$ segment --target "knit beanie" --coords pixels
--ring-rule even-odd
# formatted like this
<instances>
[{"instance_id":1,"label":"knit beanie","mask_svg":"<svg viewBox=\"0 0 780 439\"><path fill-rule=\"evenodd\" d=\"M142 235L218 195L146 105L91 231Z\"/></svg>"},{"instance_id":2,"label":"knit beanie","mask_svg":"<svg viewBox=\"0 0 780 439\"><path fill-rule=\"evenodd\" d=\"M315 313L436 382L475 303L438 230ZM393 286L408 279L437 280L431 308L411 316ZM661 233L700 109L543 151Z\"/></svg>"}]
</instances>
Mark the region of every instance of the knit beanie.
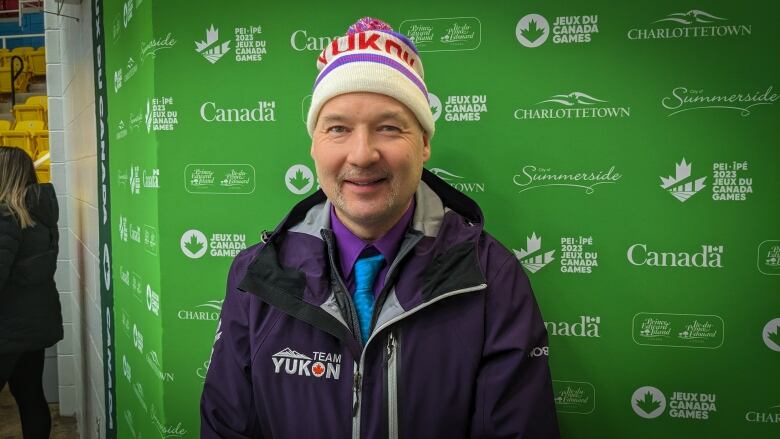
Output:
<instances>
[{"instance_id":1,"label":"knit beanie","mask_svg":"<svg viewBox=\"0 0 780 439\"><path fill-rule=\"evenodd\" d=\"M307 127L309 134L313 135L319 113L323 105L330 99L339 95L354 92L371 92L390 96L407 106L414 114L429 137L433 137L435 127L425 83L423 66L416 47L408 37L392 30L389 25L380 20L368 17L359 20L349 28L346 35L333 40L321 53L317 60L318 75L314 84L311 104L307 118Z\"/></svg>"}]
</instances>

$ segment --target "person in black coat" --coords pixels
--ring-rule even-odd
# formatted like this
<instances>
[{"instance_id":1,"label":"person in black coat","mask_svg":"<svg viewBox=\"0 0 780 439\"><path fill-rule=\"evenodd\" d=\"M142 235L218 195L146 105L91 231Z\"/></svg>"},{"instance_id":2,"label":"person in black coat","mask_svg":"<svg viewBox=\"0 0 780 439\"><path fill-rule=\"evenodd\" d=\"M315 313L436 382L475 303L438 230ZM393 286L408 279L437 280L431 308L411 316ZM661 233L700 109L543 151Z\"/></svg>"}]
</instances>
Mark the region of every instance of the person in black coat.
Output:
<instances>
[{"instance_id":1,"label":"person in black coat","mask_svg":"<svg viewBox=\"0 0 780 439\"><path fill-rule=\"evenodd\" d=\"M60 303L54 279L58 250L58 207L53 186L49 184L38 184L32 161L25 151L17 148L0 146L0 391L7 382L19 408L24 439L49 437L51 422L49 408L43 393L42 380L45 348L64 338Z\"/></svg>"}]
</instances>

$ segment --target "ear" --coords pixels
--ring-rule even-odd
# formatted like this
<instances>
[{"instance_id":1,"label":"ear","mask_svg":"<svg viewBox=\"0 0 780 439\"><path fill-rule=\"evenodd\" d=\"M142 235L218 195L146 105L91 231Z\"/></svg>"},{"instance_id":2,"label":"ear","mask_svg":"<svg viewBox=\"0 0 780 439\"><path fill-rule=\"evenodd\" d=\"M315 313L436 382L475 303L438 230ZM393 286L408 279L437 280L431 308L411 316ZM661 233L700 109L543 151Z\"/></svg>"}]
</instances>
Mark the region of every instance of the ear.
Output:
<instances>
[{"instance_id":1,"label":"ear","mask_svg":"<svg viewBox=\"0 0 780 439\"><path fill-rule=\"evenodd\" d=\"M423 142L423 146L422 144L423 149L422 153L423 163L426 163L430 158L430 153L431 155L429 136L427 133L423 132L423 136L422 140Z\"/></svg>"}]
</instances>

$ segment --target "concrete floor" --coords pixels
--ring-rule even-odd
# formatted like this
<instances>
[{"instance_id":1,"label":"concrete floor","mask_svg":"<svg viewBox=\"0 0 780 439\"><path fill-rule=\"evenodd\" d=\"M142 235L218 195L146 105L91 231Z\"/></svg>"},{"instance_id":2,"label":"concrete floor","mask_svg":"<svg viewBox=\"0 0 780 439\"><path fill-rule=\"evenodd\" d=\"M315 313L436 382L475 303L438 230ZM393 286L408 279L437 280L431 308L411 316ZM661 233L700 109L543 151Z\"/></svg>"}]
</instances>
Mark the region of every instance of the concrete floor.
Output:
<instances>
[{"instance_id":1,"label":"concrete floor","mask_svg":"<svg viewBox=\"0 0 780 439\"><path fill-rule=\"evenodd\" d=\"M7 384L0 394L0 439L21 439L22 437L17 408L14 400L9 390ZM76 422L74 417L59 417L59 405L56 403L49 404L52 415L52 426L51 439L74 439L79 437L76 428Z\"/></svg>"}]
</instances>

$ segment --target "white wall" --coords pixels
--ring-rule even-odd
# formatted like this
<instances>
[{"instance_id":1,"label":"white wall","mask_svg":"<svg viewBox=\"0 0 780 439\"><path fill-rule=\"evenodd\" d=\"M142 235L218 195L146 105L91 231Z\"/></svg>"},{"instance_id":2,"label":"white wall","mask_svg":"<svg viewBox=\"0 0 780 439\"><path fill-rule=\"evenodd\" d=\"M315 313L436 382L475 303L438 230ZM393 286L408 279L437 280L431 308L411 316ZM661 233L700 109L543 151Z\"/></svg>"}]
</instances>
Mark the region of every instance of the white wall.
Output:
<instances>
[{"instance_id":1,"label":"white wall","mask_svg":"<svg viewBox=\"0 0 780 439\"><path fill-rule=\"evenodd\" d=\"M65 339L58 344L59 396L61 413L65 416L76 416L82 438L105 437L104 404L98 244L97 152L96 137L91 8L93 2L86 0L79 3L73 2L62 5L61 14L78 17L79 21L69 18L45 14L47 73L52 180L57 190L60 208L61 249L56 278L62 304L65 324ZM50 0L45 0L44 5L46 11L56 12L60 4Z\"/></svg>"}]
</instances>

